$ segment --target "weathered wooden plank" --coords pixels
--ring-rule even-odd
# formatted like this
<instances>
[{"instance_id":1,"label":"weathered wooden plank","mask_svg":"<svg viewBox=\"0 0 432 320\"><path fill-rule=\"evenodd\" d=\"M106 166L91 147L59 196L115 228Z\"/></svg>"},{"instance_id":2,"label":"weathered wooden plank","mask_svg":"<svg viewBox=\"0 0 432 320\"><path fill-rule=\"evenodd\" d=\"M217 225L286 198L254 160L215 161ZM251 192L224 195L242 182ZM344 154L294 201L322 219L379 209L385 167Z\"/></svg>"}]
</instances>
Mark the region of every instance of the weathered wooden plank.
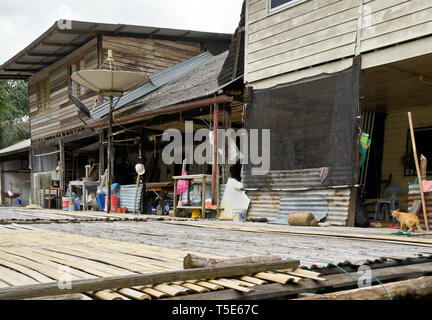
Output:
<instances>
[{"instance_id":1,"label":"weathered wooden plank","mask_svg":"<svg viewBox=\"0 0 432 320\"><path fill-rule=\"evenodd\" d=\"M263 271L292 268L299 265L299 261L286 261L271 263L259 263L252 265L237 265L222 267L196 269L175 271L173 272L155 273L140 275L121 276L93 279L73 281L71 289L62 290L58 288L57 283L42 284L31 286L22 286L0 289L0 299L22 299L43 296L60 295L85 292L102 290L120 288L126 288L150 284L154 285L178 281L192 280L198 278L216 278L245 275L246 274L251 274Z\"/></svg>"},{"instance_id":2,"label":"weathered wooden plank","mask_svg":"<svg viewBox=\"0 0 432 320\"><path fill-rule=\"evenodd\" d=\"M313 45L314 44L320 43L325 39L331 39L338 36L342 36L348 34L355 33L357 29L357 20L352 20L318 31L313 31L307 35L293 36L288 33L281 34L281 37L275 36L262 41L258 43L254 43L250 45L250 50L248 53L250 63L285 52L289 47L289 50L293 50Z\"/></svg>"},{"instance_id":3,"label":"weathered wooden plank","mask_svg":"<svg viewBox=\"0 0 432 320\"><path fill-rule=\"evenodd\" d=\"M412 298L421 299L432 295L432 276L422 277L415 279L408 280L389 283L386 283L385 288L380 285L331 293L310 296L297 299L298 300L389 300L390 295L392 299L414 299Z\"/></svg>"},{"instance_id":4,"label":"weathered wooden plank","mask_svg":"<svg viewBox=\"0 0 432 320\"><path fill-rule=\"evenodd\" d=\"M357 16L357 10L358 0L351 0L337 1L331 0L331 2L327 1L321 1L321 7L316 10L304 11L307 6L298 6L270 15L264 20L249 25L249 30L250 42L253 42L261 40L273 34L274 35L290 30L297 27L306 28L310 30L309 24L323 19L329 18L329 21L337 21L337 16L341 19L336 23L340 23L345 18L351 19L353 15ZM314 5L318 1L314 1L315 3L310 5ZM330 27L328 23L326 27Z\"/></svg>"},{"instance_id":5,"label":"weathered wooden plank","mask_svg":"<svg viewBox=\"0 0 432 320\"><path fill-rule=\"evenodd\" d=\"M324 282L318 282L310 279L306 279L300 285L296 284L288 283L284 285L277 283L267 285L263 285L255 287L255 292L246 295L229 289L221 291L171 298L167 300L254 300L271 299L285 297L292 297L300 293L321 290L334 290L350 288L358 286L359 277L351 276L345 273L338 274L330 275L326 276L328 281ZM394 267L373 270L373 275L381 281L397 280L403 278L415 278L432 272L432 263L426 263L422 264ZM376 284L378 282L374 279L370 279L372 284Z\"/></svg>"}]
</instances>

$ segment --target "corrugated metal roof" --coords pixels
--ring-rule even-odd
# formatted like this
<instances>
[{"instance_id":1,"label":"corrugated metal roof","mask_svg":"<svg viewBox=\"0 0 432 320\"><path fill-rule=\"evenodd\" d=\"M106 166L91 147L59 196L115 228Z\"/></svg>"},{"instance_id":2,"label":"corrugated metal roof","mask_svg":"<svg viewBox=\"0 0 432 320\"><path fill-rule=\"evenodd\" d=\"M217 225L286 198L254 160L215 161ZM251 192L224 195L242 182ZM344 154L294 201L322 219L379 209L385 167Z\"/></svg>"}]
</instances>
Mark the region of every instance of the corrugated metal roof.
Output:
<instances>
[{"instance_id":1,"label":"corrugated metal roof","mask_svg":"<svg viewBox=\"0 0 432 320\"><path fill-rule=\"evenodd\" d=\"M31 145L31 140L29 139L22 141L6 148L0 150L0 157L15 153L17 153L29 150Z\"/></svg>"},{"instance_id":2,"label":"corrugated metal roof","mask_svg":"<svg viewBox=\"0 0 432 320\"><path fill-rule=\"evenodd\" d=\"M203 42L207 41L228 43L231 38L231 34L205 32L196 31L132 25L89 22L76 21L70 20L58 20L51 27L24 49L2 65L0 67L0 79L25 79L51 65L75 50L93 38L100 35L126 37L136 37L141 38L150 37L158 39L180 39L184 41L198 41Z\"/></svg>"},{"instance_id":3,"label":"corrugated metal roof","mask_svg":"<svg viewBox=\"0 0 432 320\"><path fill-rule=\"evenodd\" d=\"M120 111L124 112L133 108L135 113L139 113L159 109L197 99L208 97L214 94L220 89L228 84L220 84L218 78L224 67L229 51L228 50L223 53L214 57L205 63L197 67L182 77L165 85L126 106Z\"/></svg>"},{"instance_id":4,"label":"corrugated metal roof","mask_svg":"<svg viewBox=\"0 0 432 320\"><path fill-rule=\"evenodd\" d=\"M141 98L154 91L160 87L168 83L176 80L187 74L203 64L211 60L214 56L208 52L205 52L201 54L160 71L150 76L149 77L150 82L134 90L127 93L119 99L114 99L115 111ZM109 110L109 102L106 102L96 107L91 112L91 116L95 119L99 119L107 115Z\"/></svg>"}]
</instances>

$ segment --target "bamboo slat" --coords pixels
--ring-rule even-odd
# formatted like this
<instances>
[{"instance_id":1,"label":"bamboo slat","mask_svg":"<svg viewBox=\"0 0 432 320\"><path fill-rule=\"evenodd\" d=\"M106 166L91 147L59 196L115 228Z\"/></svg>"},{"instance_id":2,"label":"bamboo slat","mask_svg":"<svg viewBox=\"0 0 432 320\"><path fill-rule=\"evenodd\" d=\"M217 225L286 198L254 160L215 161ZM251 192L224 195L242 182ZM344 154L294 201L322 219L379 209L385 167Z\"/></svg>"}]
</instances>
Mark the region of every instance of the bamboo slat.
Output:
<instances>
[{"instance_id":1,"label":"bamboo slat","mask_svg":"<svg viewBox=\"0 0 432 320\"><path fill-rule=\"evenodd\" d=\"M277 273L263 272L262 272L255 274L254 277L283 284L290 282L298 283L302 281L303 279L299 277L288 275Z\"/></svg>"},{"instance_id":2,"label":"bamboo slat","mask_svg":"<svg viewBox=\"0 0 432 320\"><path fill-rule=\"evenodd\" d=\"M227 279L225 279L221 278L223 279L213 280L209 280L209 282L215 284L228 288L243 292L247 293L251 293L255 291L255 290L251 288L243 287L239 285L234 282Z\"/></svg>"},{"instance_id":3,"label":"bamboo slat","mask_svg":"<svg viewBox=\"0 0 432 320\"><path fill-rule=\"evenodd\" d=\"M185 282L187 283L183 283L183 286L187 288L191 289L196 292L201 293L210 292L210 290L209 289L195 284L189 283Z\"/></svg>"},{"instance_id":4,"label":"bamboo slat","mask_svg":"<svg viewBox=\"0 0 432 320\"><path fill-rule=\"evenodd\" d=\"M123 288L118 290L119 293L129 298L137 300L151 300L151 296L148 295L139 291L127 288Z\"/></svg>"},{"instance_id":5,"label":"bamboo slat","mask_svg":"<svg viewBox=\"0 0 432 320\"><path fill-rule=\"evenodd\" d=\"M248 276L244 276L240 278L241 280L245 281L258 285L264 285L268 283L269 282L264 281L264 280L253 277Z\"/></svg>"}]
</instances>

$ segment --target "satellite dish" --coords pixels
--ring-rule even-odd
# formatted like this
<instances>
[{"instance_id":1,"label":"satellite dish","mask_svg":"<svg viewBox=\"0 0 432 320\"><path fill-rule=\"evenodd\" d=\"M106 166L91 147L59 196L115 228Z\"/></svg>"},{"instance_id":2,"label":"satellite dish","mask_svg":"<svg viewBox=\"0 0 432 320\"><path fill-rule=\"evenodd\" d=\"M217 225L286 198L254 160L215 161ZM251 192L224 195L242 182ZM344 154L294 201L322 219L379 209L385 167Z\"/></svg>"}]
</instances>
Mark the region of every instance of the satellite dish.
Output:
<instances>
[{"instance_id":1,"label":"satellite dish","mask_svg":"<svg viewBox=\"0 0 432 320\"><path fill-rule=\"evenodd\" d=\"M83 70L73 73L71 77L73 80L87 88L106 96L122 96L124 92L133 90L148 82L148 78L143 74L135 72L111 70L102 70Z\"/></svg>"},{"instance_id":2,"label":"satellite dish","mask_svg":"<svg viewBox=\"0 0 432 320\"><path fill-rule=\"evenodd\" d=\"M77 107L79 109L80 113L84 113L87 117L91 117L90 113L86 106L75 96L71 94L70 93L70 97L72 101Z\"/></svg>"}]
</instances>

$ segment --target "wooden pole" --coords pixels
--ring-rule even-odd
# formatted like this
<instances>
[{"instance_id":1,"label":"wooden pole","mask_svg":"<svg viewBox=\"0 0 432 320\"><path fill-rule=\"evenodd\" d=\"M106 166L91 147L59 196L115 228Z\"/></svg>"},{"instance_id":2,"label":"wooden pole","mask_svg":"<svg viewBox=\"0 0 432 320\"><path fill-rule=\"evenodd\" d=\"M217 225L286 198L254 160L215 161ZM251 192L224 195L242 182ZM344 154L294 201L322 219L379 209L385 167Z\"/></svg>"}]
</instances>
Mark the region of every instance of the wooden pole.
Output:
<instances>
[{"instance_id":1,"label":"wooden pole","mask_svg":"<svg viewBox=\"0 0 432 320\"><path fill-rule=\"evenodd\" d=\"M219 104L215 102L214 106L213 119L213 154L212 175L212 183L211 187L212 203L214 205L216 201L216 184L218 165L218 136L219 114Z\"/></svg>"},{"instance_id":2,"label":"wooden pole","mask_svg":"<svg viewBox=\"0 0 432 320\"><path fill-rule=\"evenodd\" d=\"M420 298L432 295L432 276L422 277L415 279L390 283L386 283L385 286L389 292L393 300L395 299L414 298ZM298 299L296 300L389 300L390 296L381 284L375 286L358 289L349 290L319 295L315 295Z\"/></svg>"},{"instance_id":3,"label":"wooden pole","mask_svg":"<svg viewBox=\"0 0 432 320\"><path fill-rule=\"evenodd\" d=\"M112 122L113 102L113 98L111 95L110 100L109 118L108 141L107 161L108 171L108 179L107 198L107 202L106 206L107 210L107 214L111 212L111 192L112 178L113 180L112 173L112 156L113 158L112 151Z\"/></svg>"},{"instance_id":4,"label":"wooden pole","mask_svg":"<svg viewBox=\"0 0 432 320\"><path fill-rule=\"evenodd\" d=\"M172 271L159 273L139 274L101 278L72 281L71 285L71 289L60 289L57 282L43 284L8 287L0 289L0 300L13 300L62 295L121 288L130 288L138 286L151 285L155 285L180 281L203 279L213 279L255 274L261 272L275 270L282 270L291 268L295 268L299 266L299 260L292 260L290 261L281 261L268 263L264 263L233 265L220 267L206 268Z\"/></svg>"},{"instance_id":5,"label":"wooden pole","mask_svg":"<svg viewBox=\"0 0 432 320\"><path fill-rule=\"evenodd\" d=\"M408 117L410 129L411 137L413 152L418 179L418 182L420 187L420 191L423 210L424 218L425 223L427 232L428 231L430 231L427 214L427 211L425 198L423 190L423 180L420 169L415 139L414 128L413 124L412 113L408 111Z\"/></svg>"},{"instance_id":6,"label":"wooden pole","mask_svg":"<svg viewBox=\"0 0 432 320\"><path fill-rule=\"evenodd\" d=\"M99 181L102 181L105 170L105 166L104 159L105 155L104 144L104 131L102 128L99 133Z\"/></svg>"},{"instance_id":7,"label":"wooden pole","mask_svg":"<svg viewBox=\"0 0 432 320\"><path fill-rule=\"evenodd\" d=\"M241 258L229 259L219 259L207 258L189 254L183 258L183 269L206 268L211 267L224 266L238 264L248 264L260 262L273 262L282 261L281 257L268 255L269 256L253 256Z\"/></svg>"},{"instance_id":8,"label":"wooden pole","mask_svg":"<svg viewBox=\"0 0 432 320\"><path fill-rule=\"evenodd\" d=\"M427 158L422 154L420 158L422 159L420 160L421 166L421 174L422 178L426 178L427 174Z\"/></svg>"},{"instance_id":9,"label":"wooden pole","mask_svg":"<svg viewBox=\"0 0 432 320\"><path fill-rule=\"evenodd\" d=\"M229 140L228 136L226 136L225 141L225 163L223 167L223 183L225 184L227 183L230 176L231 176L230 171L229 156L230 152L229 147ZM224 107L224 128L226 131L230 129L231 129L232 115L230 106L227 103Z\"/></svg>"}]
</instances>

